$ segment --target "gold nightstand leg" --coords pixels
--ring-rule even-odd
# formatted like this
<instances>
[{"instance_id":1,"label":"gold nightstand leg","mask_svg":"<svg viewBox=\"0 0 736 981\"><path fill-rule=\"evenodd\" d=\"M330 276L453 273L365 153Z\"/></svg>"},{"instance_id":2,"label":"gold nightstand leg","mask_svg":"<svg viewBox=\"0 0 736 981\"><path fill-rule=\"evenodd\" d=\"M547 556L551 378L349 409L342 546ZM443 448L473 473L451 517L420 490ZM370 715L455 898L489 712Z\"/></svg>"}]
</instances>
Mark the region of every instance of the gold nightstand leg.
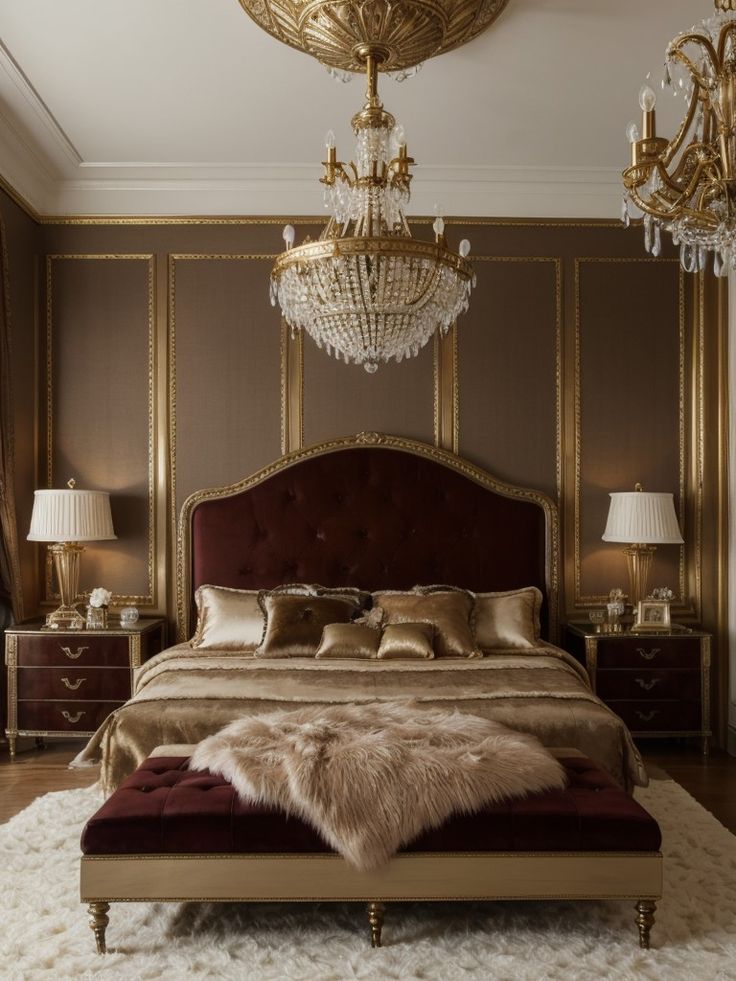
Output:
<instances>
[{"instance_id":1,"label":"gold nightstand leg","mask_svg":"<svg viewBox=\"0 0 736 981\"><path fill-rule=\"evenodd\" d=\"M701 742L702 750L702 754L705 758L709 757L710 747L710 739L708 736L703 736Z\"/></svg>"},{"instance_id":2,"label":"gold nightstand leg","mask_svg":"<svg viewBox=\"0 0 736 981\"><path fill-rule=\"evenodd\" d=\"M376 948L381 947L381 937L385 911L385 904L381 902L369 902L367 908L368 916L371 932L371 947Z\"/></svg>"},{"instance_id":3,"label":"gold nightstand leg","mask_svg":"<svg viewBox=\"0 0 736 981\"><path fill-rule=\"evenodd\" d=\"M8 735L9 753L11 762L15 762L16 756L16 751L17 737L13 735Z\"/></svg>"}]
</instances>

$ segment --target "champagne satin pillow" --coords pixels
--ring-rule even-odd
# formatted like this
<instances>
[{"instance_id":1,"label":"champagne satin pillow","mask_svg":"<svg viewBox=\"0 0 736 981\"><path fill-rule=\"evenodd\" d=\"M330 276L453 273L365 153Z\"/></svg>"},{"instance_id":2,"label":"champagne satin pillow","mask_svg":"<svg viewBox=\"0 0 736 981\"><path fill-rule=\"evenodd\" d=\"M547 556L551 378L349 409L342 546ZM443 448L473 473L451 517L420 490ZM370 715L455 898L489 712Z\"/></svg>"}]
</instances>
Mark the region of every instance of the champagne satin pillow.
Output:
<instances>
[{"instance_id":1,"label":"champagne satin pillow","mask_svg":"<svg viewBox=\"0 0 736 981\"><path fill-rule=\"evenodd\" d=\"M316 658L337 658L370 659L376 658L381 640L381 631L359 623L331 623L324 627L319 648L316 653Z\"/></svg>"},{"instance_id":2,"label":"champagne satin pillow","mask_svg":"<svg viewBox=\"0 0 736 981\"><path fill-rule=\"evenodd\" d=\"M521 589L503 592L480 593L475 595L475 615L474 626L477 645L484 650L516 648L528 648L537 646L541 632L540 621L540 613L542 602L542 594L535 586Z\"/></svg>"},{"instance_id":3,"label":"champagne satin pillow","mask_svg":"<svg viewBox=\"0 0 736 981\"><path fill-rule=\"evenodd\" d=\"M314 657L319 647L324 628L329 624L349 622L356 610L356 605L351 599L326 597L267 593L261 592L258 598L266 619L266 624L262 642L255 652L257 658Z\"/></svg>"},{"instance_id":4,"label":"champagne satin pillow","mask_svg":"<svg viewBox=\"0 0 736 981\"><path fill-rule=\"evenodd\" d=\"M258 601L258 591L242 590L206 584L199 587L195 594L198 617L196 631L190 642L191 647L205 650L254 651L261 642L264 626L264 616Z\"/></svg>"},{"instance_id":5,"label":"champagne satin pillow","mask_svg":"<svg viewBox=\"0 0 736 981\"><path fill-rule=\"evenodd\" d=\"M377 655L379 659L427 659L434 658L433 643L434 629L429 623L397 623L387 625L384 629Z\"/></svg>"},{"instance_id":6,"label":"champagne satin pillow","mask_svg":"<svg viewBox=\"0 0 736 981\"><path fill-rule=\"evenodd\" d=\"M425 623L435 627L434 650L437 657L482 657L473 636L471 624L474 602L473 595L465 591L436 592L426 593L381 592L373 594L374 605L384 609L384 623Z\"/></svg>"}]
</instances>

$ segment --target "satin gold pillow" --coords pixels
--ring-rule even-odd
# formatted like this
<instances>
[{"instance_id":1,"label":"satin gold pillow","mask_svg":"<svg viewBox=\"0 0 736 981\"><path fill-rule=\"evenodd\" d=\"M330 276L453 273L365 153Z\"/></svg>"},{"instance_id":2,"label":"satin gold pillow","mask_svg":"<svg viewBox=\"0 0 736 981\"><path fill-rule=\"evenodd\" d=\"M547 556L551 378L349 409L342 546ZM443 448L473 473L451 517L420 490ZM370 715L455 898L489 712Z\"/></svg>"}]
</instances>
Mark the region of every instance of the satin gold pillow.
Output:
<instances>
[{"instance_id":1,"label":"satin gold pillow","mask_svg":"<svg viewBox=\"0 0 736 981\"><path fill-rule=\"evenodd\" d=\"M537 646L541 632L540 621L540 613L542 602L542 594L535 586L504 592L478 593L475 597L475 616L474 625L476 641L479 647L485 650L517 648L528 648Z\"/></svg>"},{"instance_id":2,"label":"satin gold pillow","mask_svg":"<svg viewBox=\"0 0 736 981\"><path fill-rule=\"evenodd\" d=\"M330 623L324 627L320 644L315 656L319 658L339 658L372 659L377 657L381 636L380 629L375 629L361 623Z\"/></svg>"},{"instance_id":3,"label":"satin gold pillow","mask_svg":"<svg viewBox=\"0 0 736 981\"><path fill-rule=\"evenodd\" d=\"M206 584L196 589L195 598L198 615L196 631L190 642L191 647L204 650L253 651L261 642L264 626L264 617L258 601L258 591L242 590Z\"/></svg>"},{"instance_id":4,"label":"satin gold pillow","mask_svg":"<svg viewBox=\"0 0 736 981\"><path fill-rule=\"evenodd\" d=\"M427 623L435 628L434 650L437 657L482 657L473 636L471 621L474 604L473 595L465 591L439 591L423 594L416 592L389 592L373 593L374 606L380 606L384 611L384 624L407 623Z\"/></svg>"},{"instance_id":5,"label":"satin gold pillow","mask_svg":"<svg viewBox=\"0 0 736 981\"><path fill-rule=\"evenodd\" d=\"M429 659L434 657L433 642L434 630L433 626L427 623L397 623L387 625L384 629L377 655L379 659Z\"/></svg>"},{"instance_id":6,"label":"satin gold pillow","mask_svg":"<svg viewBox=\"0 0 736 981\"><path fill-rule=\"evenodd\" d=\"M350 599L342 598L281 594L261 592L258 598L266 620L263 640L254 655L258 658L314 657L319 647L324 628L329 624L349 622L356 610L356 604Z\"/></svg>"}]
</instances>

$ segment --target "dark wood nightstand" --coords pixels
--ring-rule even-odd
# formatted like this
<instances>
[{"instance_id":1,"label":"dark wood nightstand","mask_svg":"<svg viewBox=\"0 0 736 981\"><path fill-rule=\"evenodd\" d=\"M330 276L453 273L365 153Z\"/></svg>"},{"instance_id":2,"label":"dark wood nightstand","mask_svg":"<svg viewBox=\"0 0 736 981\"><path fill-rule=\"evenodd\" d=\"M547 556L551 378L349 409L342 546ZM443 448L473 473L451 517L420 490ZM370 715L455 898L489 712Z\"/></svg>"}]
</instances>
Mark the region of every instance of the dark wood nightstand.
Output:
<instances>
[{"instance_id":1,"label":"dark wood nightstand","mask_svg":"<svg viewBox=\"0 0 736 981\"><path fill-rule=\"evenodd\" d=\"M9 628L5 635L5 661L7 669L7 735L11 759L15 757L16 741L19 736L34 736L39 740L46 738L90 737L109 713L131 697L133 670L164 648L166 641L166 621L161 618L140 619L133 627L123 627L117 622L105 630L57 631L42 629L42 621Z\"/></svg>"},{"instance_id":2,"label":"dark wood nightstand","mask_svg":"<svg viewBox=\"0 0 736 981\"><path fill-rule=\"evenodd\" d=\"M616 634L596 633L590 624L566 624L564 630L563 646L586 666L595 693L624 720L635 737L655 737L694 736L700 738L704 755L708 755L710 731L710 634L681 628L665 633L635 633L630 631Z\"/></svg>"}]
</instances>

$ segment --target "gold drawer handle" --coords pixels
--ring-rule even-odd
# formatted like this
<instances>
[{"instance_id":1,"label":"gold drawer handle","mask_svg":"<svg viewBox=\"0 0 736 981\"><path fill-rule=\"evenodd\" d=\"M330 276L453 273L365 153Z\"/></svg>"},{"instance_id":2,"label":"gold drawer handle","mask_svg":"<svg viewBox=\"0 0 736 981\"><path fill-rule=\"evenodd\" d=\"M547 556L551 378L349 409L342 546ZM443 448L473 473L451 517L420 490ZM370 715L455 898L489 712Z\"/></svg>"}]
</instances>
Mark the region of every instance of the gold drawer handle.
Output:
<instances>
[{"instance_id":1,"label":"gold drawer handle","mask_svg":"<svg viewBox=\"0 0 736 981\"><path fill-rule=\"evenodd\" d=\"M88 679L85 678L78 678L75 682L71 682L68 678L62 676L61 680L65 687L70 690L75 691Z\"/></svg>"},{"instance_id":2,"label":"gold drawer handle","mask_svg":"<svg viewBox=\"0 0 736 981\"><path fill-rule=\"evenodd\" d=\"M661 649L655 648L650 649L652 650L647 650L643 648L637 648L637 652L641 655L640 656L646 660L653 660L657 654L661 653Z\"/></svg>"},{"instance_id":3,"label":"gold drawer handle","mask_svg":"<svg viewBox=\"0 0 736 981\"><path fill-rule=\"evenodd\" d=\"M61 646L60 649L69 659L74 660L78 659L83 653L85 651L89 649L88 646L81 646L76 648L76 651L72 651L71 647L67 647Z\"/></svg>"},{"instance_id":4,"label":"gold drawer handle","mask_svg":"<svg viewBox=\"0 0 736 981\"><path fill-rule=\"evenodd\" d=\"M657 714L659 714L659 710L652 710L651 712L645 713L641 711L636 711L636 716L643 722L647 722L652 721Z\"/></svg>"},{"instance_id":5,"label":"gold drawer handle","mask_svg":"<svg viewBox=\"0 0 736 981\"><path fill-rule=\"evenodd\" d=\"M73 716L69 711L65 710L61 710L61 713L65 720L71 724L74 724L80 721L81 717L85 715L85 711L80 711L76 712Z\"/></svg>"},{"instance_id":6,"label":"gold drawer handle","mask_svg":"<svg viewBox=\"0 0 736 981\"><path fill-rule=\"evenodd\" d=\"M636 678L635 681L643 690L648 691L652 689L657 684L662 680L658 678L647 681L642 678Z\"/></svg>"}]
</instances>

